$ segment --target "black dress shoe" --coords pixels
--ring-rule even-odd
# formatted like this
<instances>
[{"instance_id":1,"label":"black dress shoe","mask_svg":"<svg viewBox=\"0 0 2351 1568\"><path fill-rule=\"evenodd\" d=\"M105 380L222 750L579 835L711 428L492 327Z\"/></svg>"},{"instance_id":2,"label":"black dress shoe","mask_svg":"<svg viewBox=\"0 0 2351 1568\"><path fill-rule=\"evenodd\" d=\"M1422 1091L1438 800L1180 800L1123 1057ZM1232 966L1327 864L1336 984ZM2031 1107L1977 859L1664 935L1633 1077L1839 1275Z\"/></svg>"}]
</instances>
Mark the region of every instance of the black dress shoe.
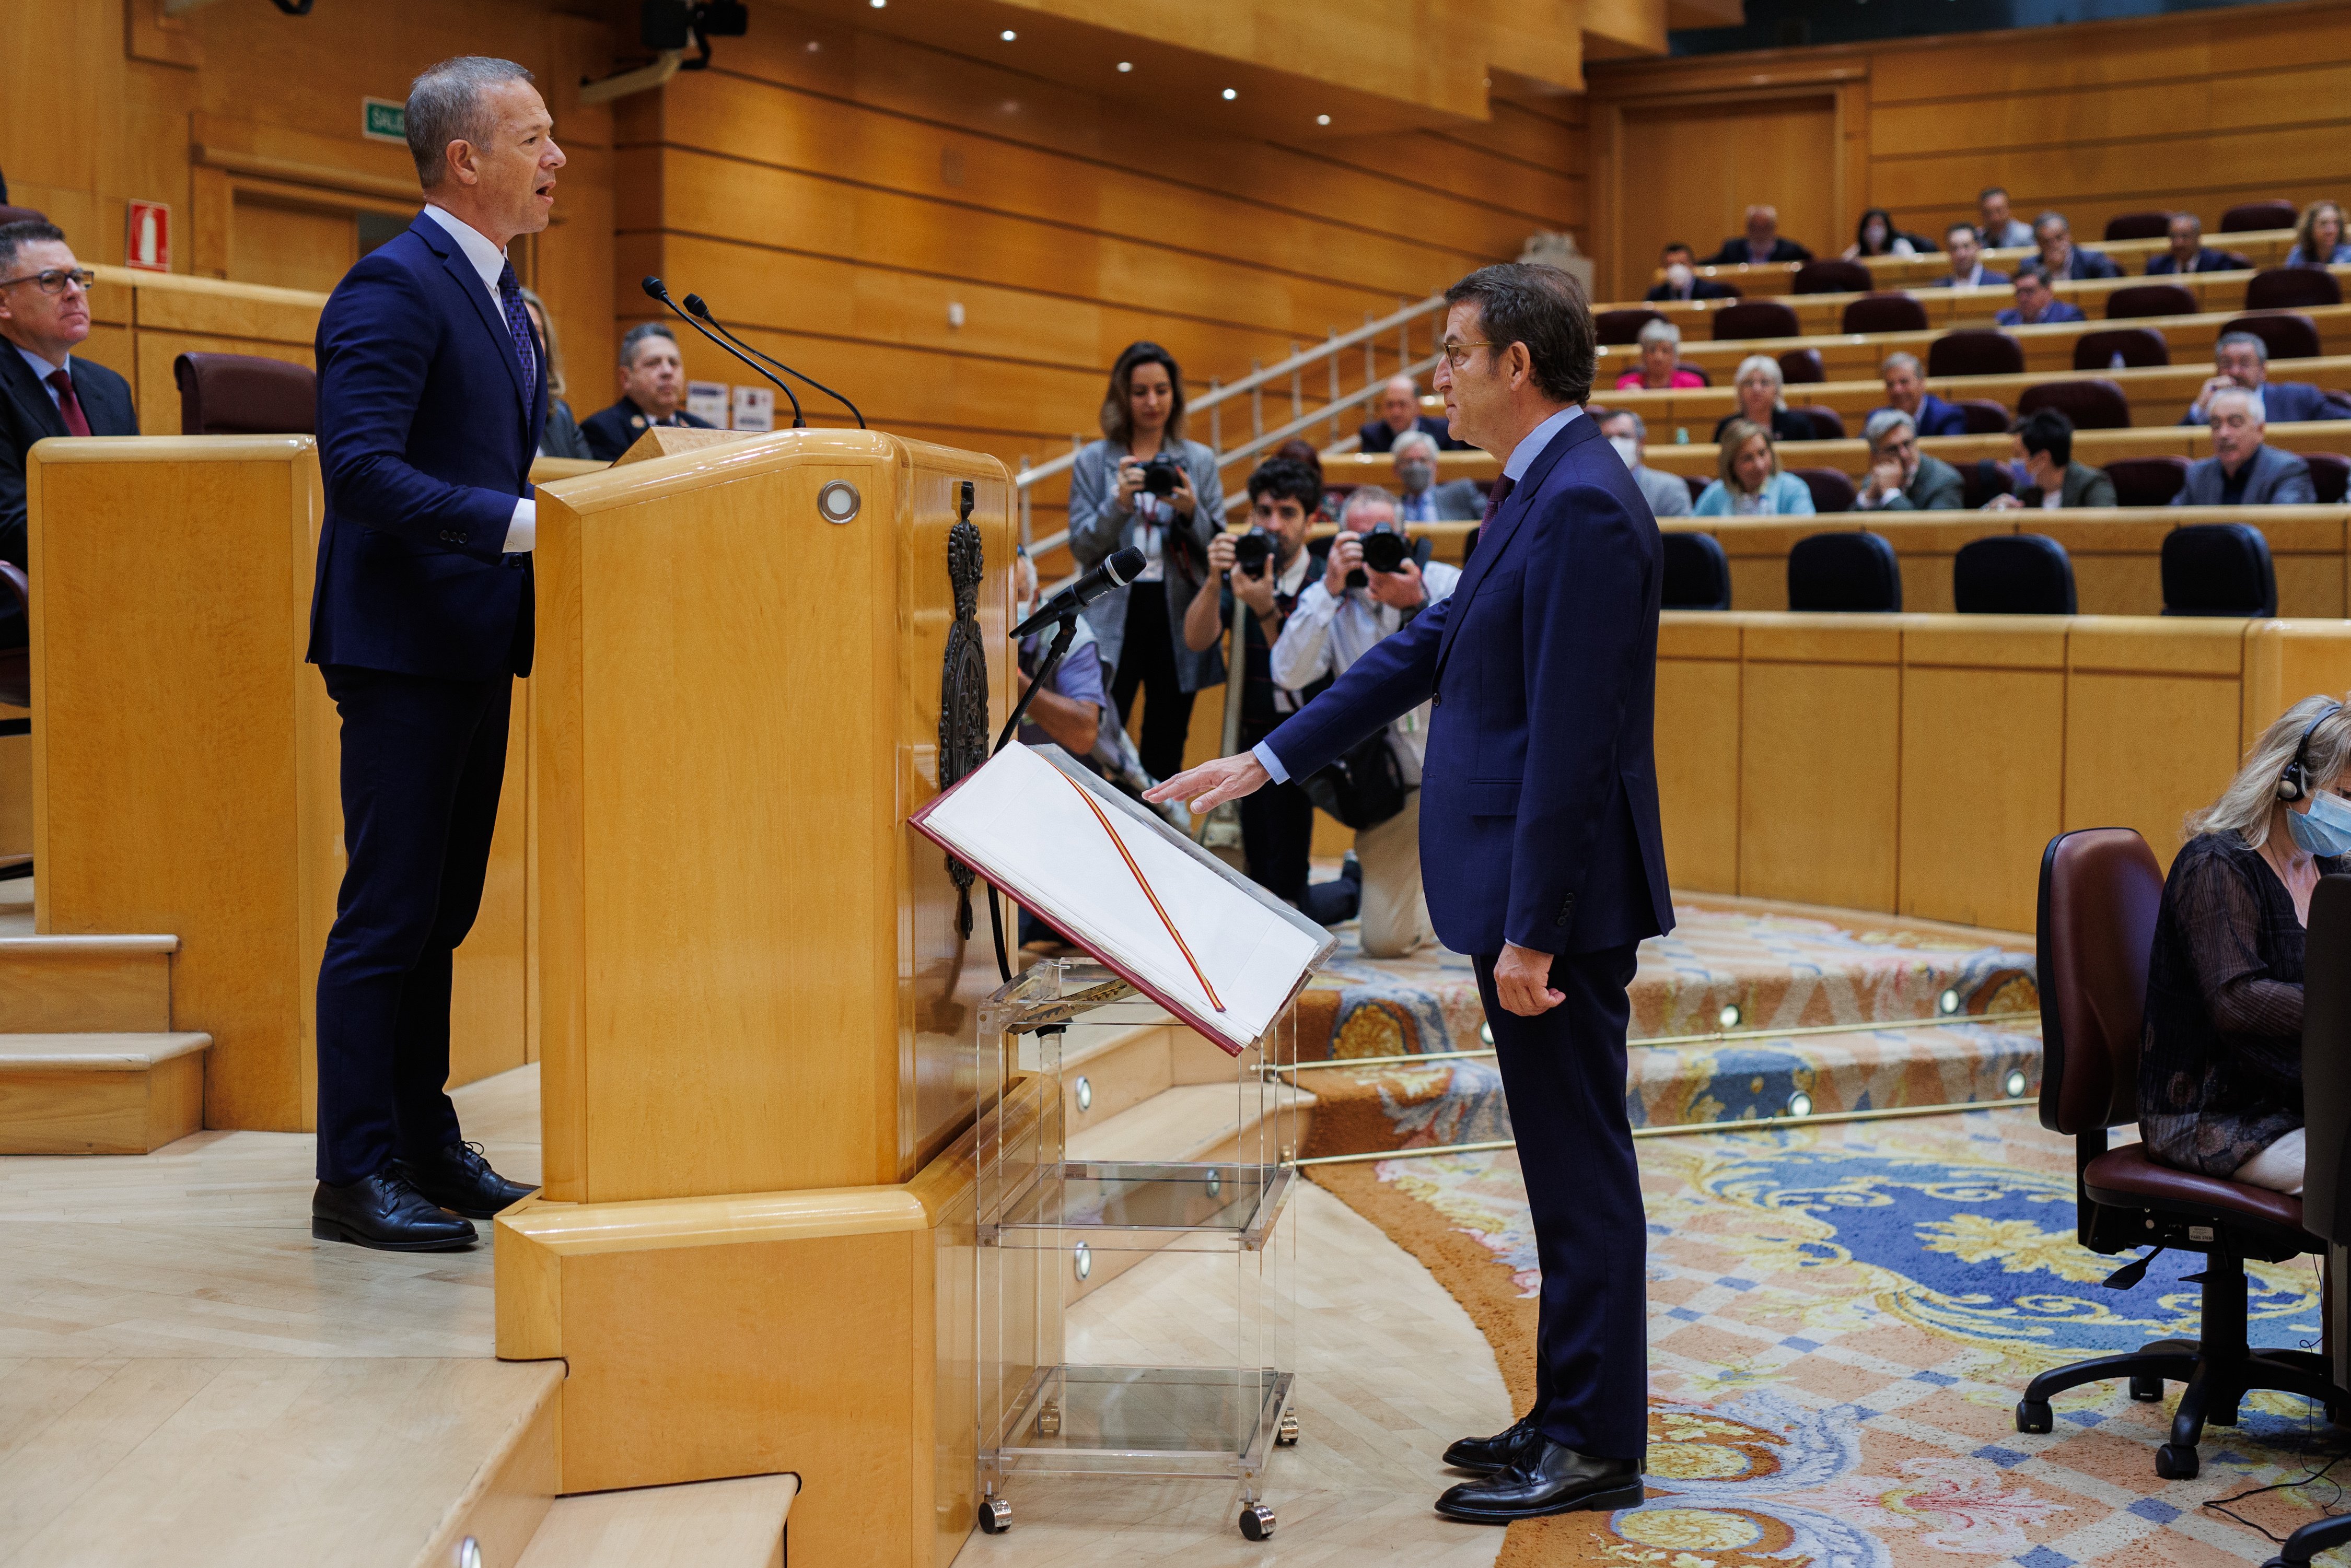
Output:
<instances>
[{"instance_id":1,"label":"black dress shoe","mask_svg":"<svg viewBox=\"0 0 2351 1568\"><path fill-rule=\"evenodd\" d=\"M1443 1460L1447 1466L1485 1475L1499 1471L1522 1459L1531 1461L1540 1457L1543 1438L1531 1413L1501 1432L1489 1437L1463 1438L1455 1442L1444 1452Z\"/></svg>"},{"instance_id":2,"label":"black dress shoe","mask_svg":"<svg viewBox=\"0 0 2351 1568\"><path fill-rule=\"evenodd\" d=\"M320 1182L314 1193L312 1231L314 1239L342 1241L373 1249L398 1251L437 1251L468 1249L478 1238L472 1224L427 1200L392 1166L373 1175L343 1186Z\"/></svg>"},{"instance_id":3,"label":"black dress shoe","mask_svg":"<svg viewBox=\"0 0 2351 1568\"><path fill-rule=\"evenodd\" d=\"M490 1167L479 1145L460 1142L450 1144L434 1155L417 1159L396 1157L392 1166L420 1193L434 1203L469 1218L488 1219L538 1189L507 1181Z\"/></svg>"},{"instance_id":4,"label":"black dress shoe","mask_svg":"<svg viewBox=\"0 0 2351 1568\"><path fill-rule=\"evenodd\" d=\"M1632 1460L1592 1458L1546 1438L1540 1455L1515 1464L1486 1479L1452 1487L1436 1502L1437 1511L1448 1518L1478 1523L1506 1524L1512 1521L1584 1510L1611 1510L1638 1506L1646 1498L1638 1463Z\"/></svg>"}]
</instances>

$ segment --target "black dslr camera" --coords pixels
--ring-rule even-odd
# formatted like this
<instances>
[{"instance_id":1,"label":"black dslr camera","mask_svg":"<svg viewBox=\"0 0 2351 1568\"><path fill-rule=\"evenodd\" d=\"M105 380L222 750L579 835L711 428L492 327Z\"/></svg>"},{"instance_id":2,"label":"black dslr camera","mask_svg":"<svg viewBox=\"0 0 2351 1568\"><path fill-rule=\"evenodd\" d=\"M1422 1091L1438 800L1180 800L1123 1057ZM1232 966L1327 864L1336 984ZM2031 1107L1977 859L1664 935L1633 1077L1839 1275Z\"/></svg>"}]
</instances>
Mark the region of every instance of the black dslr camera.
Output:
<instances>
[{"instance_id":1,"label":"black dslr camera","mask_svg":"<svg viewBox=\"0 0 2351 1568\"><path fill-rule=\"evenodd\" d=\"M1409 541L1392 523L1382 523L1358 537L1365 565L1373 570L1391 573L1397 571L1413 551ZM1359 589L1367 586L1368 580L1364 570L1357 569L1351 571L1346 580L1347 589Z\"/></svg>"},{"instance_id":2,"label":"black dslr camera","mask_svg":"<svg viewBox=\"0 0 2351 1568\"><path fill-rule=\"evenodd\" d=\"M1142 487L1150 494L1164 498L1173 497L1180 486L1184 473L1179 459L1174 455L1163 452L1149 459L1143 465Z\"/></svg>"},{"instance_id":3,"label":"black dslr camera","mask_svg":"<svg viewBox=\"0 0 2351 1568\"><path fill-rule=\"evenodd\" d=\"M1275 538L1268 529L1254 526L1234 540L1236 570L1252 579L1263 576L1275 548Z\"/></svg>"}]
</instances>

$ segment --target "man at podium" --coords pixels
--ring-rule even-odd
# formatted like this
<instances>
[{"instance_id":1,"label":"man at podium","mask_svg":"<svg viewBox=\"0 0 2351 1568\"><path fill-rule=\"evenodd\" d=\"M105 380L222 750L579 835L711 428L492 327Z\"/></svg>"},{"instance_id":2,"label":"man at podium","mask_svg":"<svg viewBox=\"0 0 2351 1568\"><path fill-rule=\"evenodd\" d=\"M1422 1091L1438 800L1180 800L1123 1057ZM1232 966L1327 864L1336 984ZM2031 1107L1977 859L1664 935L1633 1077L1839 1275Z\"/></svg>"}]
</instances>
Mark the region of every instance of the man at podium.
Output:
<instances>
[{"instance_id":1,"label":"man at podium","mask_svg":"<svg viewBox=\"0 0 2351 1568\"><path fill-rule=\"evenodd\" d=\"M1639 1504L1646 1427L1645 1218L1625 1101L1628 994L1639 941L1672 928L1651 738L1663 549L1656 523L1629 472L1582 409L1594 371L1596 330L1583 288L1559 268L1514 263L1479 269L1448 289L1443 358L1435 375L1455 434L1502 460L1476 552L1454 593L1374 648L1251 752L1214 761L1163 783L1150 797L1189 800L1195 812L1328 765L1422 702L1434 702L1423 776L1421 844L1429 913L1440 940L1473 959L1507 1096L1537 1239L1541 1276L1536 1394L1529 1414L1503 1433L1453 1444L1446 1462L1480 1477L1447 1490L1436 1505L1446 1515L1479 1523Z\"/></svg>"}]
</instances>

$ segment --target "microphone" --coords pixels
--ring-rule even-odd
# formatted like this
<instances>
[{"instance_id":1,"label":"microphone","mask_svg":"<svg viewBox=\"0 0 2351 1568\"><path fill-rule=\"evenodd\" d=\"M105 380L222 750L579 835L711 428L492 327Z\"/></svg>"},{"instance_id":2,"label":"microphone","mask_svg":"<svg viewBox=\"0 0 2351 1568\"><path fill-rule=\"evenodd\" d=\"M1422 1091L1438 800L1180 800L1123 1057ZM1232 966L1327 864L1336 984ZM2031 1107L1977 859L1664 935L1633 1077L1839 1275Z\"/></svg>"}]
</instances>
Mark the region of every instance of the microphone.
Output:
<instances>
[{"instance_id":1,"label":"microphone","mask_svg":"<svg viewBox=\"0 0 2351 1568\"><path fill-rule=\"evenodd\" d=\"M671 298L664 281L658 276L647 276L641 282L643 292L661 302L703 335L783 392L793 410L792 428L806 428L806 423L796 397L787 384L766 369L712 333L681 308Z\"/></svg>"},{"instance_id":2,"label":"microphone","mask_svg":"<svg viewBox=\"0 0 2351 1568\"><path fill-rule=\"evenodd\" d=\"M751 353L826 393L847 407L856 420L860 429L868 428L861 412L844 396L738 338L716 319L700 296L689 292L683 302L687 310Z\"/></svg>"},{"instance_id":3,"label":"microphone","mask_svg":"<svg viewBox=\"0 0 2351 1568\"><path fill-rule=\"evenodd\" d=\"M1132 583L1144 569L1146 559L1140 549L1130 547L1121 549L1054 594L1009 633L1015 641L1073 617L1087 605L1109 592Z\"/></svg>"}]
</instances>

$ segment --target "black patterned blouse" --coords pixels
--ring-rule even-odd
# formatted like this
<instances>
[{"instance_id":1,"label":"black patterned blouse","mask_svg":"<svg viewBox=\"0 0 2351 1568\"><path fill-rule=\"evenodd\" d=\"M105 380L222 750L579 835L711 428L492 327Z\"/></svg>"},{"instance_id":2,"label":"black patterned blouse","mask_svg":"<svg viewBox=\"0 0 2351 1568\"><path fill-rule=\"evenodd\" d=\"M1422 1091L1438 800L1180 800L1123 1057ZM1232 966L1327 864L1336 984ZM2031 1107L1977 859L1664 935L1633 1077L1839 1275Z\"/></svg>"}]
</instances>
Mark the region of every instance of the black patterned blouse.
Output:
<instances>
[{"instance_id":1,"label":"black patterned blouse","mask_svg":"<svg viewBox=\"0 0 2351 1568\"><path fill-rule=\"evenodd\" d=\"M2263 857L2232 832L2199 834L2182 847L2167 876L2151 956L2138 1088L2141 1134L2153 1158L2178 1168L2226 1178L2271 1143L2304 1124L2301 1059L2305 935L2287 888ZM2319 858L2322 875L2345 869L2351 861Z\"/></svg>"}]
</instances>

